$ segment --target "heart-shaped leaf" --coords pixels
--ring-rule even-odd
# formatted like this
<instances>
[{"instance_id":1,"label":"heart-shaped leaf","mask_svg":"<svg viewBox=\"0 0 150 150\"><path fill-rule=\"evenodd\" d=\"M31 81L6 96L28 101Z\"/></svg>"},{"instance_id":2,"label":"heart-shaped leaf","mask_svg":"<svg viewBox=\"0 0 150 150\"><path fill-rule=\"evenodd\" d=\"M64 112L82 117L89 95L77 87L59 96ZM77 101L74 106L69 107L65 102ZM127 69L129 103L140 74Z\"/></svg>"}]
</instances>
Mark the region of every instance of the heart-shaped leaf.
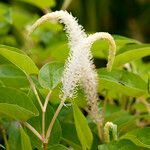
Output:
<instances>
[{"instance_id":1,"label":"heart-shaped leaf","mask_svg":"<svg viewBox=\"0 0 150 150\"><path fill-rule=\"evenodd\" d=\"M40 71L39 74L39 82L43 88L46 88L51 90L55 88L59 83L61 81L63 70L63 65L62 63L54 62L53 63L49 63L43 66Z\"/></svg>"}]
</instances>

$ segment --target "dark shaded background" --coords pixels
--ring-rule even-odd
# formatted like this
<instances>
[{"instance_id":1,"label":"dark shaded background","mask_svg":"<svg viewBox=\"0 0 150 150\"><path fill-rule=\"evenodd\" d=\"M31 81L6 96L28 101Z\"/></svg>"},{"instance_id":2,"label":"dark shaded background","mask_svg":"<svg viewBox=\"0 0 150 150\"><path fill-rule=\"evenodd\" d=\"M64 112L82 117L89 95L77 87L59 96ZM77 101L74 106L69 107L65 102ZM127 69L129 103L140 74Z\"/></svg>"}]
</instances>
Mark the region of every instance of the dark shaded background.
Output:
<instances>
[{"instance_id":1,"label":"dark shaded background","mask_svg":"<svg viewBox=\"0 0 150 150\"><path fill-rule=\"evenodd\" d=\"M72 12L78 19L79 17L79 21L86 29L87 30L92 32L95 31L105 31L109 32L113 34L119 34L125 36L132 37L141 41L146 42L150 42L150 0L72 0L72 2L69 7L68 10ZM60 8L62 1L63 0L57 0L57 5L54 10Z\"/></svg>"},{"instance_id":2,"label":"dark shaded background","mask_svg":"<svg viewBox=\"0 0 150 150\"><path fill-rule=\"evenodd\" d=\"M84 26L86 30L90 32L101 31L106 31L111 33L112 34L119 34L124 36L131 37L143 42L150 42L150 0L72 0L72 2L71 3L67 9L68 11L72 12L72 14L78 18L80 23ZM26 8L30 11L38 13L40 15L44 14L43 13L40 9L33 6L25 3L20 0L14 1L16 0L0 0L0 2L6 3L10 5L11 7L11 4L20 3L21 6ZM50 9L54 10L52 11L59 10L60 10L62 5L64 1L62 0L56 0L56 5ZM41 0L41 4L43 0Z\"/></svg>"}]
</instances>

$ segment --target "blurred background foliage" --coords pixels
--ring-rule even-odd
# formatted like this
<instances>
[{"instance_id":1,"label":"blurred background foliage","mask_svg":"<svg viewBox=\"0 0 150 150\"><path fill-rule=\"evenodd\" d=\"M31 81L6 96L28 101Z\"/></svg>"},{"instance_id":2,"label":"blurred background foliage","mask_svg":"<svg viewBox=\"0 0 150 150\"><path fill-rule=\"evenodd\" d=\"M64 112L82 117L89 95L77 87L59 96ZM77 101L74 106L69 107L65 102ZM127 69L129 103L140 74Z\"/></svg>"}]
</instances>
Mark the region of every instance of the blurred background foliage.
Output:
<instances>
[{"instance_id":1,"label":"blurred background foliage","mask_svg":"<svg viewBox=\"0 0 150 150\"><path fill-rule=\"evenodd\" d=\"M65 9L71 13L78 18L80 24L84 26L86 32L91 33L98 31L108 32L112 34L117 34L135 39L145 43L150 42L150 32L149 28L150 20L150 12L150 0L65 0L67 1L61 0L11 0L0 0L0 44L8 45L23 49L33 58L36 63L40 66L51 60L56 60L54 59L63 60L66 58L68 54L67 39L62 29L62 25L58 24L50 23L45 23L38 29L32 34L32 39L26 38L27 29L33 24L36 19L48 12L58 10ZM101 64L105 65L106 61L102 62ZM102 58L104 54L100 54Z\"/></svg>"}]
</instances>

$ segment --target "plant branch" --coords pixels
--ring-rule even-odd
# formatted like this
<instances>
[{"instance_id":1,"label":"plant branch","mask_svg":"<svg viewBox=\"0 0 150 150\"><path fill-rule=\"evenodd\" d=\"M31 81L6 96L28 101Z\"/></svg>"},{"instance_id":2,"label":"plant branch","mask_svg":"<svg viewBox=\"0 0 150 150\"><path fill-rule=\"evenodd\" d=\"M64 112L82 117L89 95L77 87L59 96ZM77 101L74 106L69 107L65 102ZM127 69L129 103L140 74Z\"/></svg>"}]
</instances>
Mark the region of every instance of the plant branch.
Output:
<instances>
[{"instance_id":1,"label":"plant branch","mask_svg":"<svg viewBox=\"0 0 150 150\"><path fill-rule=\"evenodd\" d=\"M27 77L30 83L32 89L36 97L41 108L42 110L43 108L43 106L37 91L35 85L33 81L30 77L30 76L27 75Z\"/></svg>"},{"instance_id":2,"label":"plant branch","mask_svg":"<svg viewBox=\"0 0 150 150\"><path fill-rule=\"evenodd\" d=\"M43 108L43 109L45 112L49 101L50 96L52 91L49 91L46 97L45 102Z\"/></svg>"},{"instance_id":3,"label":"plant branch","mask_svg":"<svg viewBox=\"0 0 150 150\"><path fill-rule=\"evenodd\" d=\"M139 98L141 102L145 105L149 114L150 114L150 105L146 100L146 99L142 97L140 98Z\"/></svg>"},{"instance_id":4,"label":"plant branch","mask_svg":"<svg viewBox=\"0 0 150 150\"><path fill-rule=\"evenodd\" d=\"M44 139L45 137L45 116L46 110L49 100L51 93L51 91L49 91L46 97L44 105L42 111L42 135Z\"/></svg>"},{"instance_id":5,"label":"plant branch","mask_svg":"<svg viewBox=\"0 0 150 150\"><path fill-rule=\"evenodd\" d=\"M105 119L106 108L108 99L108 95L107 97L108 93L107 91L104 99L104 102L102 110L102 119L103 123Z\"/></svg>"},{"instance_id":6,"label":"plant branch","mask_svg":"<svg viewBox=\"0 0 150 150\"><path fill-rule=\"evenodd\" d=\"M103 142L103 137L104 139L103 132L104 134L103 127L103 121L100 121L96 123L98 132L98 135L101 142Z\"/></svg>"},{"instance_id":7,"label":"plant branch","mask_svg":"<svg viewBox=\"0 0 150 150\"><path fill-rule=\"evenodd\" d=\"M64 105L65 99L66 98L63 98L60 103L52 119L47 131L46 136L46 142L48 143L49 138L54 124L59 113Z\"/></svg>"},{"instance_id":8,"label":"plant branch","mask_svg":"<svg viewBox=\"0 0 150 150\"><path fill-rule=\"evenodd\" d=\"M6 149L6 150L10 150L7 138L5 129L3 127L2 132L2 133L5 145Z\"/></svg>"},{"instance_id":9,"label":"plant branch","mask_svg":"<svg viewBox=\"0 0 150 150\"><path fill-rule=\"evenodd\" d=\"M65 0L61 8L61 10L66 10L72 1L73 0Z\"/></svg>"},{"instance_id":10,"label":"plant branch","mask_svg":"<svg viewBox=\"0 0 150 150\"><path fill-rule=\"evenodd\" d=\"M36 131L34 127L32 127L29 123L25 122L23 124L31 131L37 136L35 137L38 137L40 141L42 141L43 144L44 140L42 136L37 132L39 131Z\"/></svg>"}]
</instances>

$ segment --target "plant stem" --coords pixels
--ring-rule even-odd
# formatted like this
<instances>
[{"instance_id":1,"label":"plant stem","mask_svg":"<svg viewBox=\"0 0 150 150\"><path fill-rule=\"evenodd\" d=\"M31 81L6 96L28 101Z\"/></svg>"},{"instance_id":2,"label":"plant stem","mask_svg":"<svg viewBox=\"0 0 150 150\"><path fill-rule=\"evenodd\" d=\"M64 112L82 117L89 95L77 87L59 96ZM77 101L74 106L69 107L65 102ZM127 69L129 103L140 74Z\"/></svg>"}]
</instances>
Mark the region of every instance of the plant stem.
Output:
<instances>
[{"instance_id":1,"label":"plant stem","mask_svg":"<svg viewBox=\"0 0 150 150\"><path fill-rule=\"evenodd\" d=\"M54 124L59 113L64 105L65 99L66 98L63 98L60 103L55 113L49 126L46 134L46 142L48 143L49 138Z\"/></svg>"},{"instance_id":2,"label":"plant stem","mask_svg":"<svg viewBox=\"0 0 150 150\"><path fill-rule=\"evenodd\" d=\"M106 90L106 95L104 101L102 112L102 117L100 121L96 123L97 125L98 135L101 141L103 142L104 137L104 133L103 126L105 118L105 115L107 103L108 96L107 98L108 93Z\"/></svg>"},{"instance_id":3,"label":"plant stem","mask_svg":"<svg viewBox=\"0 0 150 150\"><path fill-rule=\"evenodd\" d=\"M2 133L5 145L6 149L6 150L10 150L9 147L9 146L7 138L5 129L3 127L2 132Z\"/></svg>"},{"instance_id":4,"label":"plant stem","mask_svg":"<svg viewBox=\"0 0 150 150\"><path fill-rule=\"evenodd\" d=\"M31 87L36 97L41 108L42 110L43 108L43 106L37 91L34 83L30 76L27 75L27 79L29 80Z\"/></svg>"},{"instance_id":5,"label":"plant stem","mask_svg":"<svg viewBox=\"0 0 150 150\"><path fill-rule=\"evenodd\" d=\"M106 110L107 102L108 98L106 93L106 95L104 101L102 112L102 121L104 122Z\"/></svg>"},{"instance_id":6,"label":"plant stem","mask_svg":"<svg viewBox=\"0 0 150 150\"><path fill-rule=\"evenodd\" d=\"M40 141L42 141L43 144L44 140L42 136L36 131L34 127L32 127L29 123L25 122L23 124L31 131L38 137Z\"/></svg>"},{"instance_id":7,"label":"plant stem","mask_svg":"<svg viewBox=\"0 0 150 150\"><path fill-rule=\"evenodd\" d=\"M146 100L145 98L141 97L139 98L141 102L145 105L149 114L150 114L150 105Z\"/></svg>"},{"instance_id":8,"label":"plant stem","mask_svg":"<svg viewBox=\"0 0 150 150\"><path fill-rule=\"evenodd\" d=\"M46 110L49 100L51 93L51 91L49 91L46 97L44 105L42 109L42 135L44 139L45 137L45 116Z\"/></svg>"},{"instance_id":9,"label":"plant stem","mask_svg":"<svg viewBox=\"0 0 150 150\"><path fill-rule=\"evenodd\" d=\"M45 102L43 108L46 112L46 110L49 100L50 96L52 91L49 91L46 97Z\"/></svg>"},{"instance_id":10,"label":"plant stem","mask_svg":"<svg viewBox=\"0 0 150 150\"><path fill-rule=\"evenodd\" d=\"M100 121L96 123L98 132L98 135L101 142L103 142L103 121Z\"/></svg>"},{"instance_id":11,"label":"plant stem","mask_svg":"<svg viewBox=\"0 0 150 150\"><path fill-rule=\"evenodd\" d=\"M61 8L61 10L66 10L72 1L73 0L65 0Z\"/></svg>"},{"instance_id":12,"label":"plant stem","mask_svg":"<svg viewBox=\"0 0 150 150\"><path fill-rule=\"evenodd\" d=\"M42 111L42 137L45 138L45 113L46 112Z\"/></svg>"}]
</instances>

